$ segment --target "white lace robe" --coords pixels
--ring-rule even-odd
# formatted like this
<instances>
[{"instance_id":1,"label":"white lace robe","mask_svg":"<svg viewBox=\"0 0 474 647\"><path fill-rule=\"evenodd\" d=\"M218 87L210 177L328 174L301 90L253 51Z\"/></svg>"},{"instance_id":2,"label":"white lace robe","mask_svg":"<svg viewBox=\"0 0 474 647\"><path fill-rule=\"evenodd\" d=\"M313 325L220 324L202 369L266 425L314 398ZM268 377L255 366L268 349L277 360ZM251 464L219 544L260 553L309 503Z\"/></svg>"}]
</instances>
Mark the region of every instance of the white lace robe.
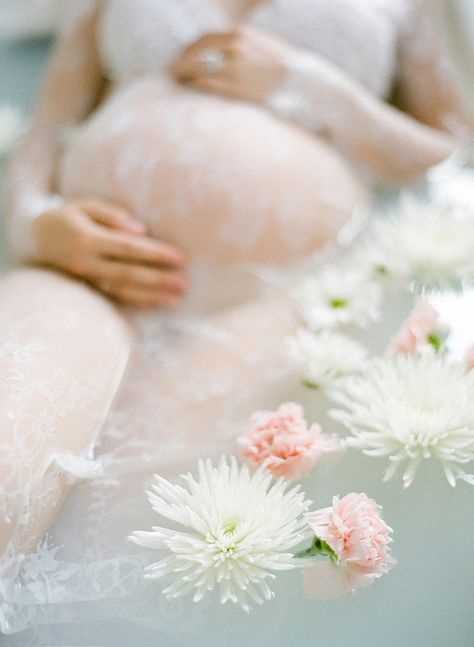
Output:
<instances>
[{"instance_id":1,"label":"white lace robe","mask_svg":"<svg viewBox=\"0 0 474 647\"><path fill-rule=\"evenodd\" d=\"M0 560L0 631L13 633L43 624L127 616L153 628L177 631L210 620L203 610L161 599L158 587L151 588L142 581L142 568L150 557L124 541L130 531L151 526L155 520L142 493L153 470L174 476L180 467L201 456L232 449L232 439L248 413L255 409L274 406L291 394L282 350L265 339L269 328L280 325L284 338L285 318L275 324L269 313L256 321L243 309L239 326L234 331L225 317L210 319L188 311L179 316L137 316L133 322L135 353L112 409L107 410L117 389L116 364L108 366L91 355L78 373L45 372L45 358L66 351L55 343L61 334L87 325L93 330L97 347L118 345L129 333L116 326L97 329L83 318L72 294L59 283L53 299L42 292L40 276L35 299L17 302L19 324L0 340L3 388L10 394L10 408L1 415L13 417L17 428L29 431L20 435L11 452L0 454L3 479L0 489L0 509L5 518L18 514L24 532L42 503L61 480L82 481L73 490L50 533L34 554L25 558L14 540ZM262 3L247 19L255 26L278 34L308 51L299 69L289 70L288 82L269 100L269 107L312 131L324 131L333 113L321 94L325 78L341 75L362 85L372 97L386 98L400 69L400 57L423 66L438 44L422 11L423 0L274 0ZM203 32L227 27L228 22L212 3L201 0L109 0L102 3L97 45L105 74L116 84L144 74L162 75L171 57ZM55 200L35 178L30 167L22 167L16 180L26 187L11 203L12 238L21 257L31 246L30 224L35 215ZM57 419L65 420L72 411L97 438L86 457L64 452L59 441L52 454L42 455L43 439L55 438ZM204 377L199 368L209 360L204 350L210 340L224 357L230 348L248 374L260 378L243 385L224 363ZM66 31L96 8L94 1L78 1ZM22 331L41 310L41 324L26 347L21 343ZM263 286L274 283L274 275L264 267L250 272ZM15 481L18 462L32 469L23 471L25 482ZM180 352L191 344L195 369L189 373L190 356ZM246 344L247 337L260 340L257 349ZM194 411L200 428L192 429ZM228 289L225 275L220 276L221 285ZM169 389L160 380L165 372ZM36 630L36 641L42 638L41 630ZM126 351L118 363L128 361ZM49 158L40 170L53 164ZM39 378L32 380L37 364ZM75 61L68 61L73 73Z\"/></svg>"}]
</instances>

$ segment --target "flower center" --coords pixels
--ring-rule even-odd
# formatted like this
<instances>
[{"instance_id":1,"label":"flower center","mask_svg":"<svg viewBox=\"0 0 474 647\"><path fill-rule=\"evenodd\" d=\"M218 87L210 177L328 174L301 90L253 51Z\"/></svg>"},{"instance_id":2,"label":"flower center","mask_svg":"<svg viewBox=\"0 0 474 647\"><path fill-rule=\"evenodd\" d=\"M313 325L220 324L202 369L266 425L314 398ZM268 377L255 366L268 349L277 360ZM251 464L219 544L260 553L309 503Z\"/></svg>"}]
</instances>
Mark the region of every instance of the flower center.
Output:
<instances>
[{"instance_id":1,"label":"flower center","mask_svg":"<svg viewBox=\"0 0 474 647\"><path fill-rule=\"evenodd\" d=\"M332 308L337 309L343 308L347 306L349 302L345 299L339 298L333 298L335 299L331 299L330 304Z\"/></svg>"},{"instance_id":2,"label":"flower center","mask_svg":"<svg viewBox=\"0 0 474 647\"><path fill-rule=\"evenodd\" d=\"M215 560L222 563L228 559L236 559L239 554L239 539L237 535L241 525L239 520L231 519L229 520L223 520L215 530L207 536L207 540L211 546L211 549L214 555Z\"/></svg>"},{"instance_id":3,"label":"flower center","mask_svg":"<svg viewBox=\"0 0 474 647\"><path fill-rule=\"evenodd\" d=\"M227 532L224 529L219 532L217 536L213 538L212 545L212 551L214 554L214 560L219 563L222 563L228 560L238 559L239 553L239 546L237 541L235 541L235 531Z\"/></svg>"},{"instance_id":4,"label":"flower center","mask_svg":"<svg viewBox=\"0 0 474 647\"><path fill-rule=\"evenodd\" d=\"M237 530L238 526L237 522L231 522L224 526L222 530L225 535L231 535L235 534L236 530Z\"/></svg>"}]
</instances>

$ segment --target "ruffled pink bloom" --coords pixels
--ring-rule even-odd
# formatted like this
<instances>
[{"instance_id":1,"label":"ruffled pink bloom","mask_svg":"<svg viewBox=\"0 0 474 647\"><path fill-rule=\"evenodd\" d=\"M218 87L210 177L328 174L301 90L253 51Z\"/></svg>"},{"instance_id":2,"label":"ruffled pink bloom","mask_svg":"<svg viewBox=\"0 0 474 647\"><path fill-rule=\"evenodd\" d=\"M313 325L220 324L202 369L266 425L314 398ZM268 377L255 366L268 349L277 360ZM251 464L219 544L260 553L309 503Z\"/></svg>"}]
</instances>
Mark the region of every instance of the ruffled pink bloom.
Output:
<instances>
[{"instance_id":1,"label":"ruffled pink bloom","mask_svg":"<svg viewBox=\"0 0 474 647\"><path fill-rule=\"evenodd\" d=\"M398 354L406 354L415 352L428 343L428 336L435 328L440 327L439 314L426 299L419 299L409 316L395 335L391 344L391 350Z\"/></svg>"},{"instance_id":2,"label":"ruffled pink bloom","mask_svg":"<svg viewBox=\"0 0 474 647\"><path fill-rule=\"evenodd\" d=\"M266 411L257 412L251 417L249 427L246 433L238 438L238 444L243 458L252 466L256 468L264 464L268 470L277 478L298 479L307 475L322 454L341 450L341 444L333 437L322 433L321 428L318 424L314 424L309 427L304 417L302 406L292 402L281 405L276 412Z\"/></svg>"},{"instance_id":3,"label":"ruffled pink bloom","mask_svg":"<svg viewBox=\"0 0 474 647\"><path fill-rule=\"evenodd\" d=\"M390 554L391 530L381 518L381 508L365 494L351 493L341 499L337 496L333 498L332 506L306 515L308 522L317 537L328 544L335 554L337 560L315 561L315 565L306 569L304 573L304 589L310 596L322 599L337 597L362 587L370 585L373 581L389 571L395 563Z\"/></svg>"}]
</instances>

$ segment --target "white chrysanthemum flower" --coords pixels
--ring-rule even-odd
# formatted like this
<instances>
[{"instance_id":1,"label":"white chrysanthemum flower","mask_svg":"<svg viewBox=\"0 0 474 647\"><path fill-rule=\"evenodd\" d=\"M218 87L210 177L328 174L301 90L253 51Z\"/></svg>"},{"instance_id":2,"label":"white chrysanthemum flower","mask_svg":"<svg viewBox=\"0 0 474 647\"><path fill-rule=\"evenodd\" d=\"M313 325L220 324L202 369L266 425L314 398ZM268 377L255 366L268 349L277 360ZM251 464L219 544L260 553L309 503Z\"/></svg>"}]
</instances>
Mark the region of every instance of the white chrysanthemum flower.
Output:
<instances>
[{"instance_id":1,"label":"white chrysanthemum flower","mask_svg":"<svg viewBox=\"0 0 474 647\"><path fill-rule=\"evenodd\" d=\"M300 328L296 335L287 340L288 357L295 367L304 383L311 388L325 389L339 379L356 372L361 368L367 356L367 350L361 343L345 335L326 330L316 334Z\"/></svg>"},{"instance_id":2,"label":"white chrysanthemum flower","mask_svg":"<svg viewBox=\"0 0 474 647\"><path fill-rule=\"evenodd\" d=\"M10 105L0 106L0 158L8 154L12 149L24 130L24 117L17 107Z\"/></svg>"},{"instance_id":3,"label":"white chrysanthemum flower","mask_svg":"<svg viewBox=\"0 0 474 647\"><path fill-rule=\"evenodd\" d=\"M352 376L343 381L342 388L335 389L331 396L343 408L331 412L331 416L344 424L353 435L346 440L347 445L363 450L366 455L377 457L387 456L392 463L385 475L385 480L391 479L403 461L408 461L408 466L403 476L404 487L409 487L413 481L420 460L434 458L440 461L450 485L454 486L457 478L474 485L474 476L465 472L462 466L474 459L474 372L466 372L464 365L451 362L446 356L433 354L419 355L399 355L393 358L377 358L368 362L360 375Z\"/></svg>"},{"instance_id":4,"label":"white chrysanthemum flower","mask_svg":"<svg viewBox=\"0 0 474 647\"><path fill-rule=\"evenodd\" d=\"M145 577L152 579L167 577L172 581L163 591L166 597L175 598L194 591L193 601L198 602L217 587L222 604L231 601L240 605L245 611L249 611L251 602L261 603L272 598L273 593L267 582L276 572L295 568L299 565L290 550L308 536L303 515L310 503L297 485L287 492L287 481L277 481L262 467L251 475L247 466L239 467L234 456L228 461L224 456L216 467L208 460L199 462L199 477L197 481L190 474L182 476L186 483L186 487L173 484L158 476L148 494L151 505L158 514L183 528L179 530L168 527L153 527L152 531L135 531L129 539L141 546L162 551L166 554L163 558L147 567Z\"/></svg>"},{"instance_id":5,"label":"white chrysanthemum flower","mask_svg":"<svg viewBox=\"0 0 474 647\"><path fill-rule=\"evenodd\" d=\"M375 274L384 275L396 281L409 282L430 286L458 284L464 280L474 278L474 211L461 207L435 206L409 198L404 198L399 215L385 220L380 219L373 224L366 243L362 245L355 257L358 263L370 267Z\"/></svg>"},{"instance_id":6,"label":"white chrysanthemum flower","mask_svg":"<svg viewBox=\"0 0 474 647\"><path fill-rule=\"evenodd\" d=\"M339 268L332 266L321 271L316 277L308 278L295 290L294 295L301 316L308 328L315 331L343 324L354 324L364 327L370 320L376 320L380 314L380 305L382 293L380 285L368 278L366 273L353 268Z\"/></svg>"}]
</instances>

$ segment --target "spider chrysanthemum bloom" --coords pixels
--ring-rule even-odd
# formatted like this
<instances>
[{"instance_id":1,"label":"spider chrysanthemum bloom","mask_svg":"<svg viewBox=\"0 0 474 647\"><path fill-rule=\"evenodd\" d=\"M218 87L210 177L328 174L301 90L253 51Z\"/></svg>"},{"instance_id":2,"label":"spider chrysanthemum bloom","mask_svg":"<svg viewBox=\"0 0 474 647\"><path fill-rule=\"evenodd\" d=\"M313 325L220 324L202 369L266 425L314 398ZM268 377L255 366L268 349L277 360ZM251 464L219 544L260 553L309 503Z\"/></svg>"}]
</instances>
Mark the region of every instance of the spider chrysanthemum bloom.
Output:
<instances>
[{"instance_id":1,"label":"spider chrysanthemum bloom","mask_svg":"<svg viewBox=\"0 0 474 647\"><path fill-rule=\"evenodd\" d=\"M403 200L399 214L395 217L377 220L373 225L366 242L356 254L356 258L361 264L370 266L375 273L402 282L414 282L419 285L438 286L458 286L462 281L474 279L474 218L471 210L459 207L435 206L408 197Z\"/></svg>"},{"instance_id":2,"label":"spider chrysanthemum bloom","mask_svg":"<svg viewBox=\"0 0 474 647\"><path fill-rule=\"evenodd\" d=\"M346 335L328 330L316 334L304 329L299 329L295 335L287 340L287 355L289 360L298 372L305 385L311 388L324 390L342 377L349 375L358 371L366 360L367 351L362 344Z\"/></svg>"},{"instance_id":3,"label":"spider chrysanthemum bloom","mask_svg":"<svg viewBox=\"0 0 474 647\"><path fill-rule=\"evenodd\" d=\"M193 592L193 601L198 602L217 587L221 603L232 602L238 604L246 611L250 610L252 602L261 603L274 597L267 580L275 578L275 572L297 568L298 562L290 550L309 535L303 515L310 504L298 486L288 490L288 484L282 480L276 481L262 468L251 475L247 466L239 467L235 458L227 459L223 457L215 467L210 460L199 461L198 480L189 474L183 476L185 487L171 483L157 475L148 495L153 508L160 516L181 527L179 531L170 527L153 527L152 531L135 531L129 539L143 547L164 551L163 558L147 567L145 577L152 579L166 577L170 583L162 590L165 596L175 598Z\"/></svg>"},{"instance_id":4,"label":"spider chrysanthemum bloom","mask_svg":"<svg viewBox=\"0 0 474 647\"><path fill-rule=\"evenodd\" d=\"M435 458L440 461L449 483L454 486L458 478L474 485L474 475L466 473L464 465L474 459L474 372L465 370L464 365L450 362L446 356L433 354L421 355L401 355L391 358L377 358L367 363L360 375L348 377L340 388L333 391L331 395L341 408L331 412L332 417L343 423L352 435L346 439L347 445L360 449L369 456L389 458L391 464L386 473L385 480L390 479L402 463L409 461L403 476L404 487L408 487L412 483L418 466L423 459Z\"/></svg>"},{"instance_id":5,"label":"spider chrysanthemum bloom","mask_svg":"<svg viewBox=\"0 0 474 647\"><path fill-rule=\"evenodd\" d=\"M317 276L308 278L301 283L295 290L293 295L300 314L305 324L310 330L319 331L325 328L332 328L342 325L350 325L365 326L368 322L379 319L382 294L380 284L368 278L366 271L361 272L352 268L330 266L319 272Z\"/></svg>"}]
</instances>

